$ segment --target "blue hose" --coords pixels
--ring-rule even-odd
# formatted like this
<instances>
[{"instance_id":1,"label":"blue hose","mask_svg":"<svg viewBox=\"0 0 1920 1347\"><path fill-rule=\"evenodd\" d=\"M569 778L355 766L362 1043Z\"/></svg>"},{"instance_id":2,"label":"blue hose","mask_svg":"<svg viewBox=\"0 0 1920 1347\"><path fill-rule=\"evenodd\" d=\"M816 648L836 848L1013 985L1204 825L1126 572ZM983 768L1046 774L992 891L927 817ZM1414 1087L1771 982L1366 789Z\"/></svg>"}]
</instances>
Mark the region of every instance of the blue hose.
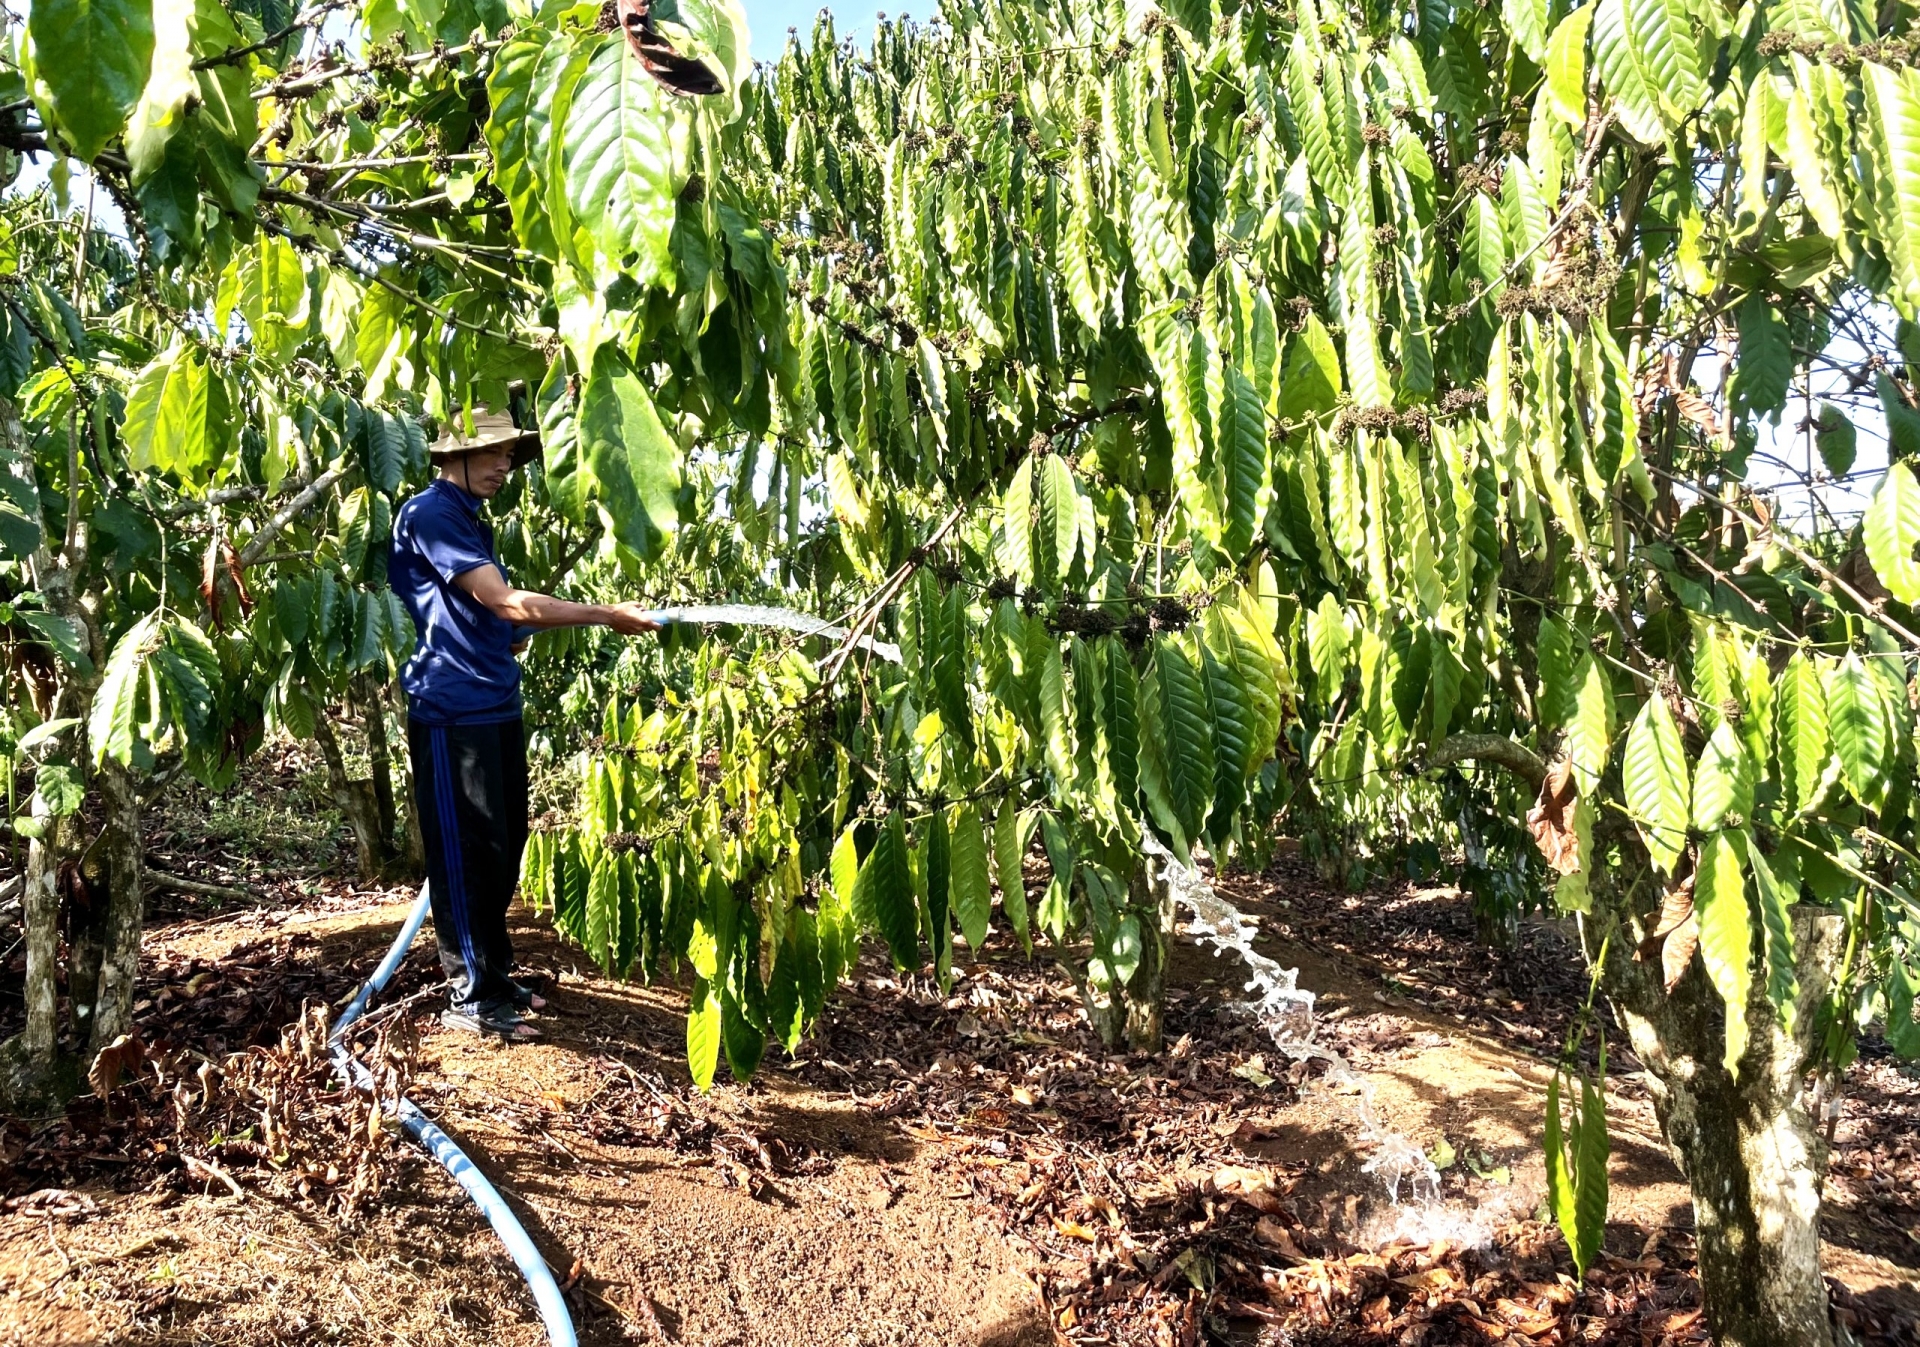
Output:
<instances>
[{"instance_id":1,"label":"blue hose","mask_svg":"<svg viewBox=\"0 0 1920 1347\"><path fill-rule=\"evenodd\" d=\"M563 1297L546 1262L497 1189L482 1174L460 1147L404 1096L399 1100L399 1121L474 1201L488 1220L528 1284L553 1347L577 1347L576 1333ZM371 1072L349 1051L343 1036L362 1015L372 997L387 986L430 913L429 892L423 883L420 896L387 955L371 977L362 984L329 1033L328 1044L335 1069L344 1084L375 1092Z\"/></svg>"}]
</instances>

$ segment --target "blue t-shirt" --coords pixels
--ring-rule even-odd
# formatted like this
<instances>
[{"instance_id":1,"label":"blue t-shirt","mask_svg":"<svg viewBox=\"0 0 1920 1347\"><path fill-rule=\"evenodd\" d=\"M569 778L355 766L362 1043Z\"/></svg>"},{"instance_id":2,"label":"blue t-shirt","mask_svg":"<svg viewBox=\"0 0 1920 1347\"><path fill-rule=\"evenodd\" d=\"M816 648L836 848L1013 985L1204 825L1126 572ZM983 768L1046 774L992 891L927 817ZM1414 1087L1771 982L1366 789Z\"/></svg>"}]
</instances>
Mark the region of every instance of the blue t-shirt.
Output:
<instances>
[{"instance_id":1,"label":"blue t-shirt","mask_svg":"<svg viewBox=\"0 0 1920 1347\"><path fill-rule=\"evenodd\" d=\"M437 479L402 505L395 520L388 569L389 584L413 618L417 648L400 673L414 719L431 725L486 724L508 721L521 716L520 671L511 646L526 633L485 608L453 582L461 574L489 564L506 573L497 556L491 526L480 517L480 500L444 479Z\"/></svg>"}]
</instances>

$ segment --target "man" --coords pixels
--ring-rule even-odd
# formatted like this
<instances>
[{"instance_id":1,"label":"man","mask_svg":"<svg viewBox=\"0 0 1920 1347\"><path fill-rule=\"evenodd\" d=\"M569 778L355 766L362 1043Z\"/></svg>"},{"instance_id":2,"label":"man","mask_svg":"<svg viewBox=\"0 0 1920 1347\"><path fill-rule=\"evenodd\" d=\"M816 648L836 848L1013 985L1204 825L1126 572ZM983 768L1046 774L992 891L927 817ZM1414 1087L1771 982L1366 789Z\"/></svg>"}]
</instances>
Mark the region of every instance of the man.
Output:
<instances>
[{"instance_id":1,"label":"man","mask_svg":"<svg viewBox=\"0 0 1920 1347\"><path fill-rule=\"evenodd\" d=\"M505 920L528 831L528 784L518 665L514 656L534 630L601 624L627 636L657 630L638 604L586 605L512 587L480 507L498 493L511 472L539 457L539 434L518 430L508 415L474 408L471 435L458 415L429 450L439 476L402 506L394 522L388 580L414 621L417 648L401 673L409 701L409 748L440 959L452 986L451 1005L442 1020L451 1027L519 1042L540 1036L524 1015L546 1003L511 978L513 954Z\"/></svg>"}]
</instances>

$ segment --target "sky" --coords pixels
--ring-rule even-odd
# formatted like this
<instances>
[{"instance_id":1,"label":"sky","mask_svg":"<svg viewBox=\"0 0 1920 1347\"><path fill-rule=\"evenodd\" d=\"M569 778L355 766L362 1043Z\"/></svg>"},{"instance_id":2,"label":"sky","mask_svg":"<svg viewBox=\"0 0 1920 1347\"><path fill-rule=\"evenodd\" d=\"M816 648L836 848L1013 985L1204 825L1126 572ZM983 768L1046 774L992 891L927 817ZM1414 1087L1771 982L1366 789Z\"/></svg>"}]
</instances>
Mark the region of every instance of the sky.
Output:
<instances>
[{"instance_id":1,"label":"sky","mask_svg":"<svg viewBox=\"0 0 1920 1347\"><path fill-rule=\"evenodd\" d=\"M821 6L817 0L742 0L748 19L753 54L757 60L776 60L784 47L788 28L798 28L803 35L809 31ZM852 37L863 45L871 37L876 12L884 12L894 17L903 12L924 17L933 8L927 0L888 9L867 0L857 0L841 6L826 6L834 12L836 32L842 37Z\"/></svg>"}]
</instances>

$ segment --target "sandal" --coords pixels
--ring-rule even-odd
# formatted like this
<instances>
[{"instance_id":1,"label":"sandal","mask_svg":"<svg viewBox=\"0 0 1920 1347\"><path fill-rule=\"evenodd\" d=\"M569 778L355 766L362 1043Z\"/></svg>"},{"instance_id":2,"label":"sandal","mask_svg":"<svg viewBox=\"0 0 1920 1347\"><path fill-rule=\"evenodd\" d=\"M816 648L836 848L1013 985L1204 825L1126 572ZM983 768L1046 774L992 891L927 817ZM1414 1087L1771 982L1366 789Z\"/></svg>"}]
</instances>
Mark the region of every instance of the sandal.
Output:
<instances>
[{"instance_id":1,"label":"sandal","mask_svg":"<svg viewBox=\"0 0 1920 1347\"><path fill-rule=\"evenodd\" d=\"M529 987L518 983L512 983L511 1002L515 1009L521 1011L540 1011L547 1007L549 1001Z\"/></svg>"},{"instance_id":2,"label":"sandal","mask_svg":"<svg viewBox=\"0 0 1920 1347\"><path fill-rule=\"evenodd\" d=\"M518 1013L510 1008L487 1008L462 1011L450 1008L442 1013L441 1022L447 1028L498 1038L507 1043L536 1041L541 1037L540 1031L521 1018Z\"/></svg>"}]
</instances>

